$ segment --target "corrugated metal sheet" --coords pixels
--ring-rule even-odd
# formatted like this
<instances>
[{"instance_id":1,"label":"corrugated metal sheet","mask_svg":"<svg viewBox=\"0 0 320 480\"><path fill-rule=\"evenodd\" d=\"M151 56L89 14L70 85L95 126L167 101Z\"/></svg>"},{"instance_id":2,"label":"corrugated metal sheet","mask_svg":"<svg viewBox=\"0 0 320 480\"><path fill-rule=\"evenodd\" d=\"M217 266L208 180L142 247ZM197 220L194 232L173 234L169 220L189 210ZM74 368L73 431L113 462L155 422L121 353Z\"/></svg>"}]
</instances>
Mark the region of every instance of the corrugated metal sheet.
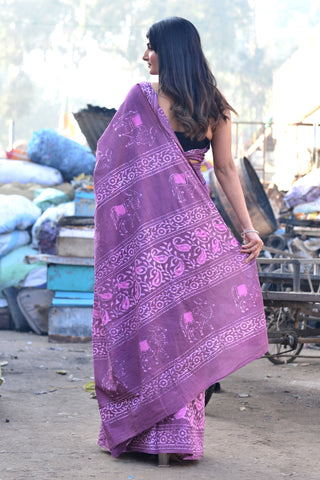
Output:
<instances>
[{"instance_id":1,"label":"corrugated metal sheet","mask_svg":"<svg viewBox=\"0 0 320 480\"><path fill-rule=\"evenodd\" d=\"M80 128L86 139L93 153L95 153L97 146L97 142L112 119L116 112L116 109L109 109L104 107L94 106L88 104L86 109L83 109L78 112L73 114L78 123Z\"/></svg>"}]
</instances>

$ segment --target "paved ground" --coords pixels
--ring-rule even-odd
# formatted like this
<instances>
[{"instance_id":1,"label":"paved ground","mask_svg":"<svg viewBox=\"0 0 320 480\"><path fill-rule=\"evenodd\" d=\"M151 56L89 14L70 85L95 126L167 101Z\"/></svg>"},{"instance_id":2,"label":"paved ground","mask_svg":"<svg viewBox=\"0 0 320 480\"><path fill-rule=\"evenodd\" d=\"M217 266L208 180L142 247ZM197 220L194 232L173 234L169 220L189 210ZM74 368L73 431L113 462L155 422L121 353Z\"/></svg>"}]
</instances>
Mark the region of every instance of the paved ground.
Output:
<instances>
[{"instance_id":1,"label":"paved ground","mask_svg":"<svg viewBox=\"0 0 320 480\"><path fill-rule=\"evenodd\" d=\"M214 394L206 410L205 454L202 460L196 463L173 466L168 469L158 468L154 457L146 455L126 455L114 460L96 445L100 419L96 401L82 388L92 377L91 344L49 344L47 337L6 331L0 331L0 362L9 362L1 371L6 381L0 388L0 480L50 479L87 480L91 478L117 480L183 479L244 480L271 480L284 479L315 480L320 478L319 444L320 392L320 362L320 351L304 349L303 354L314 358L299 358L293 365L275 366L265 359L257 360L224 380L221 385L223 390L220 394ZM55 373L60 370L65 370L67 374Z\"/></svg>"}]
</instances>

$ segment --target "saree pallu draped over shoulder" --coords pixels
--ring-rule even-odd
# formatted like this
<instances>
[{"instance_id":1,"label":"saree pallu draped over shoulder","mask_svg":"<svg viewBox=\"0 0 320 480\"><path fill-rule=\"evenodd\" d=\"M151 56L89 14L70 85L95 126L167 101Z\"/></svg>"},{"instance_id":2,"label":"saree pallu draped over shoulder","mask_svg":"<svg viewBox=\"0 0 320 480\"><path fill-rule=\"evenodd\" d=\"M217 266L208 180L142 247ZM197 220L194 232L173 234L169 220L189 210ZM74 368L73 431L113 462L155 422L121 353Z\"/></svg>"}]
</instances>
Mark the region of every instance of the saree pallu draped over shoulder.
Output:
<instances>
[{"instance_id":1,"label":"saree pallu draped over shoulder","mask_svg":"<svg viewBox=\"0 0 320 480\"><path fill-rule=\"evenodd\" d=\"M157 102L157 96L148 82L133 87L98 143L96 168L94 174L96 204L95 219L95 286L92 335L96 391L102 421L99 444L116 456L127 450L140 448L136 439L151 431L155 437L156 427L162 423L170 434L170 419L193 418L206 388L265 353L268 347L262 296L255 262L245 263L246 256L240 253L240 245L227 228L199 177L175 138L172 128ZM153 450L147 447L140 450L155 453L167 450L156 445ZM167 451L175 451L171 444Z\"/></svg>"}]
</instances>

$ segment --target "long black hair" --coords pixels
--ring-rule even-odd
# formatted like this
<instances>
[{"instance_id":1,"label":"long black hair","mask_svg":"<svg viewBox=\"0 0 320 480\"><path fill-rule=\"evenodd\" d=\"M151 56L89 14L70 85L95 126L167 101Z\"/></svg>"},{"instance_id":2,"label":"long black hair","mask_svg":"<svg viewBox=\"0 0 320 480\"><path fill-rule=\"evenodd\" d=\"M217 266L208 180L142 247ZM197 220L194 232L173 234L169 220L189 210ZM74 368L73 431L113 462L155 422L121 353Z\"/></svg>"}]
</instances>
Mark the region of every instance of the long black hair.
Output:
<instances>
[{"instance_id":1,"label":"long black hair","mask_svg":"<svg viewBox=\"0 0 320 480\"><path fill-rule=\"evenodd\" d=\"M213 129L221 119L227 120L227 110L235 112L218 89L216 80L211 71L202 49L199 33L193 24L184 18L176 17L171 17L153 24L147 32L147 37L151 48L158 54L159 66L159 86L160 92L171 97L173 101L172 110L177 120L183 127L186 136L200 140L205 137L211 120Z\"/></svg>"}]
</instances>

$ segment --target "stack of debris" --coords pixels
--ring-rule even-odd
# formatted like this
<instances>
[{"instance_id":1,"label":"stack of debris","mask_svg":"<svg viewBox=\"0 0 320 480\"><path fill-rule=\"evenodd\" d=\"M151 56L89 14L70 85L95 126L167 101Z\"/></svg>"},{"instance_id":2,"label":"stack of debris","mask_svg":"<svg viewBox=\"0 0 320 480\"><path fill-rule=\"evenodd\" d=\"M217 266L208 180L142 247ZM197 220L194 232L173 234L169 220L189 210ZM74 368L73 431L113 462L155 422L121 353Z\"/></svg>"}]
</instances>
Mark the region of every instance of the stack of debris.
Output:
<instances>
[{"instance_id":1,"label":"stack of debris","mask_svg":"<svg viewBox=\"0 0 320 480\"><path fill-rule=\"evenodd\" d=\"M92 175L95 164L95 152L98 139L110 122L116 110L90 106L75 115L90 147L81 145L49 129L44 129L34 132L30 141L17 145L10 151L4 152L7 158L0 159L0 265L0 329L31 330L39 334L49 334L50 338L87 340L91 335L91 322L93 299L93 218L95 206Z\"/></svg>"},{"instance_id":2,"label":"stack of debris","mask_svg":"<svg viewBox=\"0 0 320 480\"><path fill-rule=\"evenodd\" d=\"M90 340L93 299L94 277L93 257L94 253L94 195L92 186L76 190L75 201L75 216L62 219L59 223L60 227L57 239L57 257L50 260L48 267L48 287L56 292L51 306L49 310L49 321L48 328L49 340L80 341Z\"/></svg>"},{"instance_id":3,"label":"stack of debris","mask_svg":"<svg viewBox=\"0 0 320 480\"><path fill-rule=\"evenodd\" d=\"M268 237L265 242L266 246L276 250L281 250L299 258L316 258L320 257L320 169L314 169L309 174L302 177L297 180L283 198L283 205L279 215L279 224L285 226ZM274 253L279 256L279 251Z\"/></svg>"},{"instance_id":4,"label":"stack of debris","mask_svg":"<svg viewBox=\"0 0 320 480\"><path fill-rule=\"evenodd\" d=\"M91 326L93 299L94 275L93 259L94 249L94 208L95 204L92 184L75 190L75 215L61 218L58 223L59 229L56 239L56 255L46 254L39 254L32 257L27 257L27 261L31 263L35 261L47 262L47 289L53 293L52 301L49 307L48 318L48 330L49 340L56 341L72 342L87 341L91 339Z\"/></svg>"}]
</instances>

